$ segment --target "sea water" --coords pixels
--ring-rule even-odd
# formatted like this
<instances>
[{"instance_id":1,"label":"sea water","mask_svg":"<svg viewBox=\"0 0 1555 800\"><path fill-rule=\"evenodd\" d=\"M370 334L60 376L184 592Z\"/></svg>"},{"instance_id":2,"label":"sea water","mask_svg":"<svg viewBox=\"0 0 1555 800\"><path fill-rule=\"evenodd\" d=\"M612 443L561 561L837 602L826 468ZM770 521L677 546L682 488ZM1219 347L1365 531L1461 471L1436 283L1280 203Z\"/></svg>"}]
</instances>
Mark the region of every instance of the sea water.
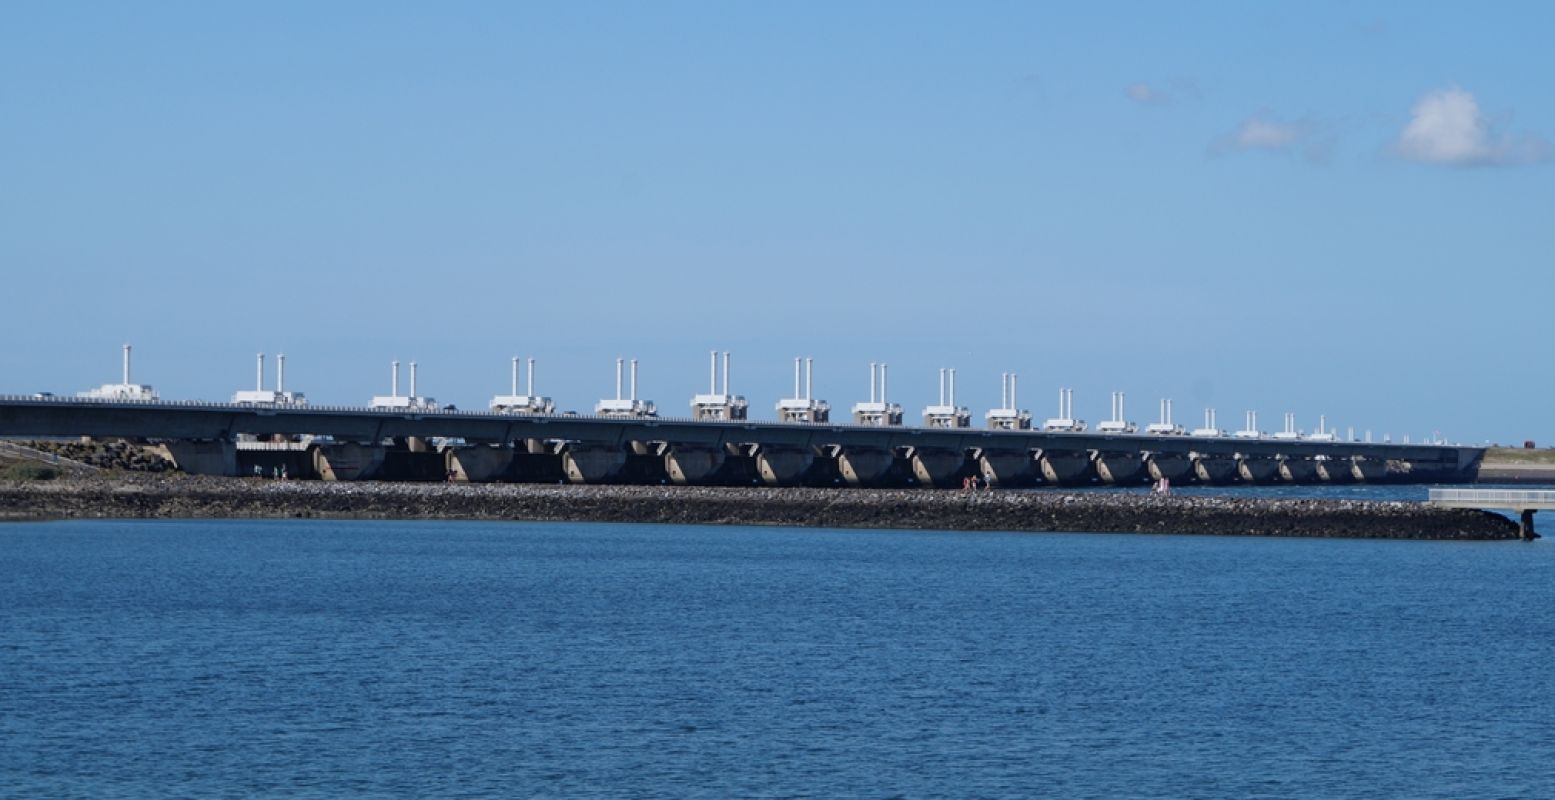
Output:
<instances>
[{"instance_id":1,"label":"sea water","mask_svg":"<svg viewBox=\"0 0 1555 800\"><path fill-rule=\"evenodd\" d=\"M961 533L585 524L283 521L77 521L0 525L0 795L23 797L474 796L787 797L1555 797L1555 547L1550 544L1327 540L1080 534Z\"/></svg>"}]
</instances>

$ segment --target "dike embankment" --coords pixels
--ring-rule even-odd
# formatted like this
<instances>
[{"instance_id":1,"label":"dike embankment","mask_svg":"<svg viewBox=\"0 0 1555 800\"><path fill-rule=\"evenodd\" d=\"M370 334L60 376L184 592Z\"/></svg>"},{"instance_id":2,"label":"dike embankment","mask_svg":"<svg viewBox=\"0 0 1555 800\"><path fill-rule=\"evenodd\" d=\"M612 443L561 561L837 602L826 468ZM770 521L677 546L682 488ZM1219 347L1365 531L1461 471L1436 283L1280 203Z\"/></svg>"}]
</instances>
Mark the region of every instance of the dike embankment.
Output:
<instances>
[{"instance_id":1,"label":"dike embankment","mask_svg":"<svg viewBox=\"0 0 1555 800\"><path fill-rule=\"evenodd\" d=\"M1198 497L1089 492L730 488L482 484L346 483L145 476L135 478L0 482L0 519L123 518L306 518L573 521L891 529L1141 533L1450 540L1514 540L1518 526L1504 516L1482 511L1440 509L1422 503Z\"/></svg>"}]
</instances>

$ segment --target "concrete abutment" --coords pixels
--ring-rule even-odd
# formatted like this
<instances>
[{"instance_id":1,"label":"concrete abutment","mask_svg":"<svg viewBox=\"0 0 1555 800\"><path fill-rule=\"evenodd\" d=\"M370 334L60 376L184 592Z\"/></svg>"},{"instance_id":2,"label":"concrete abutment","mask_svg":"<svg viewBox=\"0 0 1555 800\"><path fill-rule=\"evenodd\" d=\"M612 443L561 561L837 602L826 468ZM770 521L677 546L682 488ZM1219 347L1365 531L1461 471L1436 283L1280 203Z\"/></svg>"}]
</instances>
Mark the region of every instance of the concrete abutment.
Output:
<instances>
[{"instance_id":1,"label":"concrete abutment","mask_svg":"<svg viewBox=\"0 0 1555 800\"><path fill-rule=\"evenodd\" d=\"M162 443L156 447L154 452L173 464L180 471L191 474L229 477L238 475L238 452L235 444L227 441L204 441L176 440Z\"/></svg>"},{"instance_id":2,"label":"concrete abutment","mask_svg":"<svg viewBox=\"0 0 1555 800\"><path fill-rule=\"evenodd\" d=\"M348 481L373 479L379 477L387 456L387 448L381 445L368 445L353 443L335 443L324 445L313 445L310 449L314 471L325 481Z\"/></svg>"}]
</instances>

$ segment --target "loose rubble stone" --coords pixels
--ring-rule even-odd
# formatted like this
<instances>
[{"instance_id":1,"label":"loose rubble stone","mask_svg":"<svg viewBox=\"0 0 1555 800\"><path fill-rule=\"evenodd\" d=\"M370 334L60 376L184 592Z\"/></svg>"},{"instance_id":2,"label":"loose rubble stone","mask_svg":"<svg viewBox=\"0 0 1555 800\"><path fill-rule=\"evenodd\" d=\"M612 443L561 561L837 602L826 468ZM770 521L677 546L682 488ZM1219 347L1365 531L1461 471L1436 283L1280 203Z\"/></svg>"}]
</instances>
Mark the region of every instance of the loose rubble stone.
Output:
<instances>
[{"instance_id":1,"label":"loose rubble stone","mask_svg":"<svg viewBox=\"0 0 1555 800\"><path fill-rule=\"evenodd\" d=\"M1178 496L1058 491L968 493L948 490L667 487L510 484L332 483L145 474L39 482L0 482L0 518L297 518L530 520L992 531L1132 532L1260 536L1492 540L1517 539L1517 525L1506 517L1486 511L1443 509L1420 503Z\"/></svg>"}]
</instances>

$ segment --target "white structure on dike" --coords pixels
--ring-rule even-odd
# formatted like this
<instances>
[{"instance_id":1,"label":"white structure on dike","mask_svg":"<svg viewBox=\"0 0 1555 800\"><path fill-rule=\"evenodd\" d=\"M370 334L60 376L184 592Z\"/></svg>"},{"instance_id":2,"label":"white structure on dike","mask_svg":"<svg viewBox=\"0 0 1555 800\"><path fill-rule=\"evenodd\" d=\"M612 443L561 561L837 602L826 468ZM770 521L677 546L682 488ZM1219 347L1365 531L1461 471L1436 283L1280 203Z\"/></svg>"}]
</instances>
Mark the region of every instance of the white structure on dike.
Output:
<instances>
[{"instance_id":1,"label":"white structure on dike","mask_svg":"<svg viewBox=\"0 0 1555 800\"><path fill-rule=\"evenodd\" d=\"M1296 428L1295 421L1295 414L1291 412L1286 412L1284 416L1284 430L1274 433L1270 438L1278 440L1294 441L1302 438L1300 431Z\"/></svg>"},{"instance_id":2,"label":"white structure on dike","mask_svg":"<svg viewBox=\"0 0 1555 800\"><path fill-rule=\"evenodd\" d=\"M303 393L287 392L284 388L284 380L285 354L276 355L277 367L275 390L264 390L265 370L265 354L261 352L257 356L256 381L255 390L241 390L233 394L232 403L240 405L284 406L306 406L307 402Z\"/></svg>"},{"instance_id":3,"label":"white structure on dike","mask_svg":"<svg viewBox=\"0 0 1555 800\"><path fill-rule=\"evenodd\" d=\"M1213 438L1221 437L1225 435L1224 431L1218 428L1216 412L1215 408L1205 408L1204 427L1192 430L1191 435L1196 437Z\"/></svg>"},{"instance_id":4,"label":"white structure on dike","mask_svg":"<svg viewBox=\"0 0 1555 800\"><path fill-rule=\"evenodd\" d=\"M1146 433L1153 435L1185 435L1186 431L1183 427L1173 422L1173 401L1169 398L1163 398L1160 402L1160 416L1158 422L1152 423L1146 427Z\"/></svg>"},{"instance_id":5,"label":"white structure on dike","mask_svg":"<svg viewBox=\"0 0 1555 800\"><path fill-rule=\"evenodd\" d=\"M733 395L729 389L730 353L723 352L723 371L721 392L719 386L719 374L718 369L719 351L713 350L711 354L710 380L709 393L694 395L691 401L692 419L699 421L739 421L748 419L748 403L744 397Z\"/></svg>"},{"instance_id":6,"label":"white structure on dike","mask_svg":"<svg viewBox=\"0 0 1555 800\"><path fill-rule=\"evenodd\" d=\"M1043 431L1056 432L1084 432L1087 424L1082 420L1078 420L1074 417L1073 408L1073 390L1068 388L1060 388L1059 393L1059 405L1057 417L1046 420L1043 426Z\"/></svg>"},{"instance_id":7,"label":"white structure on dike","mask_svg":"<svg viewBox=\"0 0 1555 800\"><path fill-rule=\"evenodd\" d=\"M623 359L619 358L616 361L616 391L614 399L602 399L595 405L595 413L602 416L615 417L655 417L657 414L654 402L638 400L638 360L633 358L630 362L630 395L623 398L622 384L623 372Z\"/></svg>"},{"instance_id":8,"label":"white structure on dike","mask_svg":"<svg viewBox=\"0 0 1555 800\"><path fill-rule=\"evenodd\" d=\"M158 401L159 397L152 386L132 383L131 378L131 356L132 348L130 344L124 344L123 349L122 382L117 384L105 384L98 388L78 393L77 397L87 399L151 402Z\"/></svg>"},{"instance_id":9,"label":"white structure on dike","mask_svg":"<svg viewBox=\"0 0 1555 800\"><path fill-rule=\"evenodd\" d=\"M1017 374L1013 372L1001 373L1001 407L990 410L985 415L986 427L991 430L1030 430L1032 423L1032 416L1029 411L1018 408L1016 393Z\"/></svg>"},{"instance_id":10,"label":"white structure on dike","mask_svg":"<svg viewBox=\"0 0 1555 800\"><path fill-rule=\"evenodd\" d=\"M901 404L891 403L887 400L887 364L870 362L870 398L868 402L856 403L852 409L854 423L858 425L873 426L901 426L903 421L903 410ZM877 375L878 377L878 396L877 393Z\"/></svg>"},{"instance_id":11,"label":"white structure on dike","mask_svg":"<svg viewBox=\"0 0 1555 800\"><path fill-rule=\"evenodd\" d=\"M1125 393L1120 391L1114 391L1111 397L1111 414L1108 420L1098 423L1096 430L1100 433L1132 434L1137 432L1138 428L1136 423L1126 420L1125 407Z\"/></svg>"},{"instance_id":12,"label":"white structure on dike","mask_svg":"<svg viewBox=\"0 0 1555 800\"><path fill-rule=\"evenodd\" d=\"M512 360L511 393L505 396L501 395L494 396L490 404L490 411L507 414L527 414L548 415L555 413L555 405L551 397L537 396L534 391L535 358L527 359L527 384L525 394L519 394L519 359L516 355Z\"/></svg>"},{"instance_id":13,"label":"white structure on dike","mask_svg":"<svg viewBox=\"0 0 1555 800\"><path fill-rule=\"evenodd\" d=\"M406 396L399 395L399 373L400 361L391 361L391 394L387 396L373 396L370 408L385 410L417 410L430 411L438 409L435 398L418 396L417 363L413 361L409 363L410 373L410 394Z\"/></svg>"},{"instance_id":14,"label":"white structure on dike","mask_svg":"<svg viewBox=\"0 0 1555 800\"><path fill-rule=\"evenodd\" d=\"M965 428L970 427L971 414L969 409L957 406L955 400L955 368L940 368L939 373L939 401L937 405L925 407L923 411L923 427L934 428ZM948 395L947 392L947 375L948 377Z\"/></svg>"},{"instance_id":15,"label":"white structure on dike","mask_svg":"<svg viewBox=\"0 0 1555 800\"><path fill-rule=\"evenodd\" d=\"M779 421L786 423L824 423L829 421L830 406L825 400L818 401L813 399L813 358L794 358L794 397L779 400L776 406ZM804 389L801 394L801 366L803 362Z\"/></svg>"}]
</instances>

